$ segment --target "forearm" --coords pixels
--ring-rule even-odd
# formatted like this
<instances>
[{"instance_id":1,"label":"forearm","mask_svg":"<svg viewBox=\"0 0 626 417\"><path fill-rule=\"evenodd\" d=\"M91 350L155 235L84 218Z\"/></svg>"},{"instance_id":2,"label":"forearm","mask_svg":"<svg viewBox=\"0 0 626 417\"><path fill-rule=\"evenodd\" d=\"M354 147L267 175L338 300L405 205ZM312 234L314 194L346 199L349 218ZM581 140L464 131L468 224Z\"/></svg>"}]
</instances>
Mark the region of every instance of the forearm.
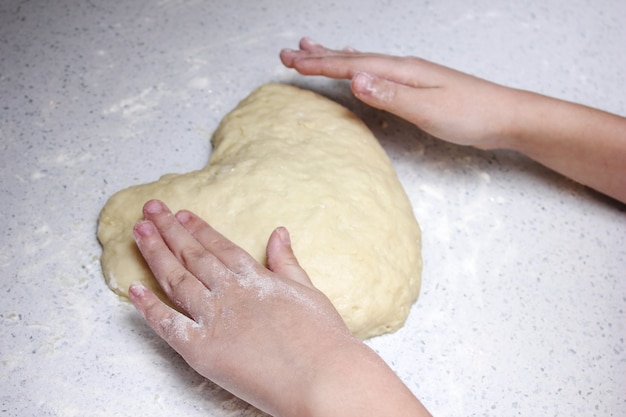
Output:
<instances>
[{"instance_id":1,"label":"forearm","mask_svg":"<svg viewBox=\"0 0 626 417\"><path fill-rule=\"evenodd\" d=\"M426 409L409 389L375 352L360 342L356 342L362 345L334 355L335 359L331 359L319 367L317 376L306 397L307 401L306 412L300 415L327 417L336 416L346 417L359 416L396 416L429 417L430 413Z\"/></svg>"},{"instance_id":2,"label":"forearm","mask_svg":"<svg viewBox=\"0 0 626 417\"><path fill-rule=\"evenodd\" d=\"M626 118L588 107L552 98L529 92L511 89L507 105L510 109L507 123L509 127L499 141L492 144L491 148L505 148L515 150L558 172L620 201L626 202Z\"/></svg>"},{"instance_id":3,"label":"forearm","mask_svg":"<svg viewBox=\"0 0 626 417\"><path fill-rule=\"evenodd\" d=\"M374 107L388 111L408 120L434 136L454 143L488 149L504 148L519 151L552 169L618 200L626 203L626 119L606 112L528 92L503 87L425 60L408 57L404 58L358 52L353 50L333 51L304 38L300 43L300 51L282 50L281 55L282 63L304 74L353 79L352 90L359 99Z\"/></svg>"}]
</instances>

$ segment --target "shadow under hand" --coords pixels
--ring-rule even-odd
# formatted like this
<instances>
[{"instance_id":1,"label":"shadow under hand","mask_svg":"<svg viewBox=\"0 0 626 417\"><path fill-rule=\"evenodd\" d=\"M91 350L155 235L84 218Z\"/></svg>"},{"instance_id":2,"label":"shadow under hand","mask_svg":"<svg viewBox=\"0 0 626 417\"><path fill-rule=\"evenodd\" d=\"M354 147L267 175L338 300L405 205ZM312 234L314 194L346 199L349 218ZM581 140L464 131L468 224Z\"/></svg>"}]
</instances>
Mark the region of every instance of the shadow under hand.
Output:
<instances>
[{"instance_id":1,"label":"shadow under hand","mask_svg":"<svg viewBox=\"0 0 626 417\"><path fill-rule=\"evenodd\" d=\"M378 139L389 156L401 179L405 184L412 181L428 183L429 179L437 176L439 181L452 185L458 185L461 189L474 179L479 178L489 180L489 176L508 176L516 180L514 184L522 184L532 187L549 188L551 192L558 191L584 198L605 205L605 203L621 211L625 210L623 205L603 195L551 170L523 155L510 150L493 150L487 151L472 147L453 144L429 135L413 124L388 112L376 109L358 100L351 92L349 82L345 80L332 80L314 77L298 79L293 85L314 91L339 103L354 112L369 128ZM525 196L526 190L520 189L518 194Z\"/></svg>"}]
</instances>

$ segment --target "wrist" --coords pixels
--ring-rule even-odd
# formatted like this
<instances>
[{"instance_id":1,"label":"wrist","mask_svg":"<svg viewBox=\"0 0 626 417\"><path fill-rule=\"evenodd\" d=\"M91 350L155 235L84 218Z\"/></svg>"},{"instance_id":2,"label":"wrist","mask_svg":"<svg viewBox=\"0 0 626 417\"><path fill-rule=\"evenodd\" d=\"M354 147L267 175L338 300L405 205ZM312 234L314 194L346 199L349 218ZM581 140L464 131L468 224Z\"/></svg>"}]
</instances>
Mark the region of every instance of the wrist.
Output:
<instances>
[{"instance_id":1,"label":"wrist","mask_svg":"<svg viewBox=\"0 0 626 417\"><path fill-rule=\"evenodd\" d=\"M524 139L526 131L534 115L535 107L533 103L536 99L537 94L530 92L502 86L498 86L498 91L492 101L496 106L493 115L493 126L490 134L486 136L480 148L486 150L504 149L513 150L519 150L520 144Z\"/></svg>"},{"instance_id":2,"label":"wrist","mask_svg":"<svg viewBox=\"0 0 626 417\"><path fill-rule=\"evenodd\" d=\"M315 376L304 397L305 401L304 411L301 415L312 417L322 416L327 417L335 415L345 417L369 415L370 416L406 415L417 416L426 416L430 415L415 396L384 361L381 357L361 341L355 340L335 350L319 365Z\"/></svg>"}]
</instances>

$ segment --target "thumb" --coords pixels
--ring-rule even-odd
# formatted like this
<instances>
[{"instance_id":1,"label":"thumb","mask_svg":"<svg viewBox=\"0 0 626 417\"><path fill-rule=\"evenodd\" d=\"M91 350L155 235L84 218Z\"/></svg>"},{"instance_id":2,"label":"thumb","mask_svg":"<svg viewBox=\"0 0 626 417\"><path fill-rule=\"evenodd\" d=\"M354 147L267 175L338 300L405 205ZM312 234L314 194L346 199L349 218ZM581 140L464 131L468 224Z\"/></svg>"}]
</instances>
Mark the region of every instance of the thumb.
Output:
<instances>
[{"instance_id":1,"label":"thumb","mask_svg":"<svg viewBox=\"0 0 626 417\"><path fill-rule=\"evenodd\" d=\"M266 252L268 268L275 273L284 277L298 282L307 286L313 286L307 274L300 266L293 252L289 233L285 227L278 227L272 233L268 241Z\"/></svg>"},{"instance_id":2,"label":"thumb","mask_svg":"<svg viewBox=\"0 0 626 417\"><path fill-rule=\"evenodd\" d=\"M394 114L423 128L425 123L420 107L423 103L420 89L415 88L370 74L361 72L354 75L351 82L351 88L353 93L358 99L371 106Z\"/></svg>"},{"instance_id":3,"label":"thumb","mask_svg":"<svg viewBox=\"0 0 626 417\"><path fill-rule=\"evenodd\" d=\"M355 74L352 80L351 87L354 94L360 99L367 103L376 107L388 109L390 105L393 105L393 101L397 94L396 84L387 80L365 72L360 72Z\"/></svg>"}]
</instances>

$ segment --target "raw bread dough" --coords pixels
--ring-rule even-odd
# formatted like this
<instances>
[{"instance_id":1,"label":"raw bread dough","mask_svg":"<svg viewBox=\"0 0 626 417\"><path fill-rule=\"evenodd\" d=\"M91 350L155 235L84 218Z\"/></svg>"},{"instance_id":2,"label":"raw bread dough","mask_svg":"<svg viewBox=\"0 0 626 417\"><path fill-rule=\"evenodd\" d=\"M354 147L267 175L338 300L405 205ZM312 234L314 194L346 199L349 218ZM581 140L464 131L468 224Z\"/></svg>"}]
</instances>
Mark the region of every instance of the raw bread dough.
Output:
<instances>
[{"instance_id":1,"label":"raw bread dough","mask_svg":"<svg viewBox=\"0 0 626 417\"><path fill-rule=\"evenodd\" d=\"M165 175L155 182L131 187L112 196L100 213L98 235L103 247L101 260L107 283L117 294L126 295L132 281L139 279L163 296L134 243L131 232L133 226L142 216L142 206L149 199L161 199L174 211L184 208L193 211L264 263L267 239L275 227L283 225L290 231L296 255L316 286L328 296L356 337L365 338L396 330L401 327L419 293L421 268L420 231L409 201L385 152L363 122L342 106L313 92L282 84L267 84L256 90L225 117L212 138L213 150L207 167L194 173Z\"/></svg>"}]
</instances>

